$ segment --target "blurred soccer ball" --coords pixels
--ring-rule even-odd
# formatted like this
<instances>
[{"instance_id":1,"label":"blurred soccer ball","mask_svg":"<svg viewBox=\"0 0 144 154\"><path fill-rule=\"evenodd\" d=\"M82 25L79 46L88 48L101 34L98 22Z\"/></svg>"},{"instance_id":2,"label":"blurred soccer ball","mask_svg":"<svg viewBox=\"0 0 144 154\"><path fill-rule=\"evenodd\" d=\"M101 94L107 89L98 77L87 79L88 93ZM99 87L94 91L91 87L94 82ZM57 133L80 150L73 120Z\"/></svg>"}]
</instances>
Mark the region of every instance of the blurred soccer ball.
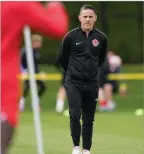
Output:
<instances>
[{"instance_id":1,"label":"blurred soccer ball","mask_svg":"<svg viewBox=\"0 0 144 154\"><path fill-rule=\"evenodd\" d=\"M137 109L135 112L136 117L137 116L141 116L144 115L144 109Z\"/></svg>"}]
</instances>

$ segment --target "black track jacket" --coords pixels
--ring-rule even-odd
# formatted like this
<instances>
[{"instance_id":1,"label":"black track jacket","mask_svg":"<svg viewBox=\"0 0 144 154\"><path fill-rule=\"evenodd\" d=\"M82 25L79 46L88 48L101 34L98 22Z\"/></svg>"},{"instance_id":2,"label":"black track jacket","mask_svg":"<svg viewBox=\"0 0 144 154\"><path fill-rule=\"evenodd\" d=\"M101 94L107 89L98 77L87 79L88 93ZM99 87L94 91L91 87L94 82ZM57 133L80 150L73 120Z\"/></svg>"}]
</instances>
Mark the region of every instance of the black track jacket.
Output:
<instances>
[{"instance_id":1,"label":"black track jacket","mask_svg":"<svg viewBox=\"0 0 144 154\"><path fill-rule=\"evenodd\" d=\"M101 30L95 29L91 30L88 36L82 31L83 30L79 27L67 33L62 42L62 43L59 55L59 62L64 70L66 71L66 77L65 81L71 82L76 84L93 85L98 85L97 81L99 80L97 78L98 74L98 70L104 61L106 57L107 51L107 39L105 34L100 31Z\"/></svg>"}]
</instances>

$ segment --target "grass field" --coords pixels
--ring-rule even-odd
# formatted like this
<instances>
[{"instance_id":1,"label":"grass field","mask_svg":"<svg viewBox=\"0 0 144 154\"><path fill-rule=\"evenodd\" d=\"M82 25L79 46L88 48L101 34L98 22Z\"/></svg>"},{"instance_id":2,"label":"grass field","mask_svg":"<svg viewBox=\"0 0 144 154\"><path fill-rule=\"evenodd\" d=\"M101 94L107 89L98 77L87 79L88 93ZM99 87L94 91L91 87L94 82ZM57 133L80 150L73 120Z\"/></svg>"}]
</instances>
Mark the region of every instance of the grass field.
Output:
<instances>
[{"instance_id":1,"label":"grass field","mask_svg":"<svg viewBox=\"0 0 144 154\"><path fill-rule=\"evenodd\" d=\"M138 108L143 108L143 81L126 81L128 88L128 97L122 97L117 94L114 98L118 105L118 107L116 111L112 113L96 113L94 128L94 132L92 150L92 154L144 154L144 116L135 116L134 111ZM59 115L54 112L55 106L56 94L57 90L60 85L59 81L55 82L56 81L50 81L46 83L48 87L48 91L42 99L41 102L42 106L41 119L43 133L43 137L45 152L47 154L71 154L72 144L70 135L69 130L69 121L68 117L66 117ZM35 135L34 131L33 116L30 107L30 99L28 98L27 106L27 110L21 114L21 118L19 128L16 133L15 141L10 154L36 154L37 152ZM123 72L133 72L143 73L143 66L124 66ZM45 67L47 66L42 66L42 70L46 72L55 73L57 69L49 68Z\"/></svg>"}]
</instances>

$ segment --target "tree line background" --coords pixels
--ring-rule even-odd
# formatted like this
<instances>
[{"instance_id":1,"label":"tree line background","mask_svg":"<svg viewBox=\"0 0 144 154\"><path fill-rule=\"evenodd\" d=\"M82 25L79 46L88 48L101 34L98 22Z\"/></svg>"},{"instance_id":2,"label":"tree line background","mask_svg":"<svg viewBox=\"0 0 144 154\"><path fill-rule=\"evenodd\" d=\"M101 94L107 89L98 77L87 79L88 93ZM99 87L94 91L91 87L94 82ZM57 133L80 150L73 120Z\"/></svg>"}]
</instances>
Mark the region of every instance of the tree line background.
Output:
<instances>
[{"instance_id":1,"label":"tree line background","mask_svg":"<svg viewBox=\"0 0 144 154\"><path fill-rule=\"evenodd\" d=\"M103 2L76 2L72 1L74 2L64 2L65 6L67 9L69 14L70 20L70 25L69 30L79 26L80 24L78 20L79 11L81 7L85 4L89 4L94 6L96 9L98 18L95 26L106 34L108 39L108 49L111 50L115 51L115 53L120 55L122 58L124 63L142 63L143 61L143 12L143 2L107 2L109 1ZM44 41L42 49L41 59L41 63L51 64L55 64L57 54L60 46L61 41L51 40L53 39L44 38ZM61 26L60 23L57 23L58 26Z\"/></svg>"}]
</instances>

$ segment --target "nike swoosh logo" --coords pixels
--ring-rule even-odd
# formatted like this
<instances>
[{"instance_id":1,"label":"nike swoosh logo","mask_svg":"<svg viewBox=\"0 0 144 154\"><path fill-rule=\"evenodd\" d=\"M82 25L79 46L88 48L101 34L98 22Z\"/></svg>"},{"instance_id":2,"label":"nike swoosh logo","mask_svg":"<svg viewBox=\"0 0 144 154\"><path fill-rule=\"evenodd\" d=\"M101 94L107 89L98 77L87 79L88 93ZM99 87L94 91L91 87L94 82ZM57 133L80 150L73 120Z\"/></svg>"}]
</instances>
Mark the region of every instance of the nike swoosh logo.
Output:
<instances>
[{"instance_id":1,"label":"nike swoosh logo","mask_svg":"<svg viewBox=\"0 0 144 154\"><path fill-rule=\"evenodd\" d=\"M76 42L76 45L78 45L82 43L83 42Z\"/></svg>"}]
</instances>

